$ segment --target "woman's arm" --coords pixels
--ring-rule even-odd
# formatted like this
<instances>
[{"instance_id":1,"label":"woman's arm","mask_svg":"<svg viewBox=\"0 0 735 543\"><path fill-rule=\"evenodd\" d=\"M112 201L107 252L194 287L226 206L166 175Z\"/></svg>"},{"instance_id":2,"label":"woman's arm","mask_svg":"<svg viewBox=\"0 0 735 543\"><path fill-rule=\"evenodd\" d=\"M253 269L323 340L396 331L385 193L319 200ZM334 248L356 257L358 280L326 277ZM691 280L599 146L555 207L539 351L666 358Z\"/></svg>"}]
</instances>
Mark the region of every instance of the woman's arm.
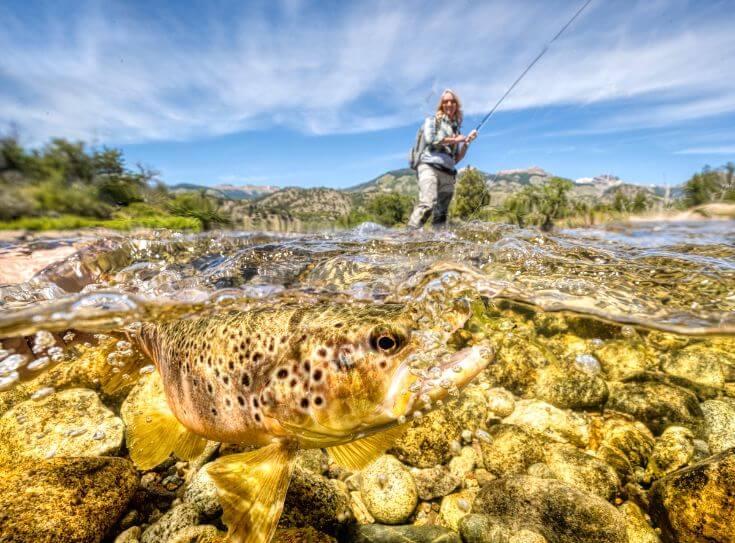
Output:
<instances>
[{"instance_id":1,"label":"woman's arm","mask_svg":"<svg viewBox=\"0 0 735 543\"><path fill-rule=\"evenodd\" d=\"M456 155L455 159L455 163L459 163L464 157L468 149L470 143L475 139L477 135L477 131L473 130L468 136L461 136L464 143L459 149Z\"/></svg>"},{"instance_id":2,"label":"woman's arm","mask_svg":"<svg viewBox=\"0 0 735 543\"><path fill-rule=\"evenodd\" d=\"M424 124L424 140L427 145L451 145L465 142L466 136L460 134L455 136L448 136L438 140L439 132L436 127L436 117L428 117Z\"/></svg>"}]
</instances>

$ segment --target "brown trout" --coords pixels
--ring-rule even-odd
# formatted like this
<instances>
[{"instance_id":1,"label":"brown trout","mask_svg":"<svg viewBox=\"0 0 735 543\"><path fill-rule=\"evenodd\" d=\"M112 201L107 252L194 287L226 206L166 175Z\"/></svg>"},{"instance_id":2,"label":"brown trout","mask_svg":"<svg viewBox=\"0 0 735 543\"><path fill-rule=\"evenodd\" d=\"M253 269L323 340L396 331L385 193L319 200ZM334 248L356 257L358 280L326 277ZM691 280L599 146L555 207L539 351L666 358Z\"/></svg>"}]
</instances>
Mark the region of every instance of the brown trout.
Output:
<instances>
[{"instance_id":1,"label":"brown trout","mask_svg":"<svg viewBox=\"0 0 735 543\"><path fill-rule=\"evenodd\" d=\"M255 451L221 457L210 465L208 472L216 484L231 542L269 542L280 516L298 448L326 448L336 462L351 469L361 469L390 447L406 418L446 396L449 389L463 386L489 364L489 350L476 345L451 354L446 347L433 345L438 361L428 372L412 369L411 362L427 350L409 307L401 304L363 305L320 303L312 305L293 304L157 324L144 324L138 340L154 361L160 376L151 375L142 393L151 399L134 413L127 432L131 459L142 469L150 469L173 453L190 460L202 451L206 439L259 446ZM469 315L447 311L445 327L461 327Z\"/></svg>"}]
</instances>

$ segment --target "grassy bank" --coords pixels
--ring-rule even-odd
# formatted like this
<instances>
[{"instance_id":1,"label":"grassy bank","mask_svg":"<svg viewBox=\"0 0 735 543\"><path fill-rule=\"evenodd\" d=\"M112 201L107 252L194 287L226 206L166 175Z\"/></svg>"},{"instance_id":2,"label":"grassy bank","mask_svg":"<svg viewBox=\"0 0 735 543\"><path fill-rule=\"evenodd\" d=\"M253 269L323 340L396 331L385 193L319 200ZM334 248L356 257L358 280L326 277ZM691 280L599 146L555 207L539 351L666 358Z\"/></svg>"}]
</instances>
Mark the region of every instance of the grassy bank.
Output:
<instances>
[{"instance_id":1,"label":"grassy bank","mask_svg":"<svg viewBox=\"0 0 735 543\"><path fill-rule=\"evenodd\" d=\"M27 230L34 231L57 230L64 230L94 227L98 227L125 231L140 228L164 228L178 230L186 230L199 231L203 228L201 223L197 218L171 216L103 219L97 219L72 215L64 215L56 217L25 217L10 221L0 221L0 230Z\"/></svg>"}]
</instances>

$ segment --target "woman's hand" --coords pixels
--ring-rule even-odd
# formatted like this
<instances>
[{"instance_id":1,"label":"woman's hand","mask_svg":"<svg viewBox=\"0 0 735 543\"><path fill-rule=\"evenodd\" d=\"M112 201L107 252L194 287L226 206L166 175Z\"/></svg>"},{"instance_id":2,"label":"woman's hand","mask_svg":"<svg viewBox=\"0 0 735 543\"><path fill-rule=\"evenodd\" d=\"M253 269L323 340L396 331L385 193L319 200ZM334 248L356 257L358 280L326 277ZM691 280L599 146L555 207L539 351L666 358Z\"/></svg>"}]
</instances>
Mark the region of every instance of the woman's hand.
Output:
<instances>
[{"instance_id":1,"label":"woman's hand","mask_svg":"<svg viewBox=\"0 0 735 543\"><path fill-rule=\"evenodd\" d=\"M465 143L468 144L470 143L477 137L478 133L476 129L475 129L470 132L470 133L465 139Z\"/></svg>"}]
</instances>

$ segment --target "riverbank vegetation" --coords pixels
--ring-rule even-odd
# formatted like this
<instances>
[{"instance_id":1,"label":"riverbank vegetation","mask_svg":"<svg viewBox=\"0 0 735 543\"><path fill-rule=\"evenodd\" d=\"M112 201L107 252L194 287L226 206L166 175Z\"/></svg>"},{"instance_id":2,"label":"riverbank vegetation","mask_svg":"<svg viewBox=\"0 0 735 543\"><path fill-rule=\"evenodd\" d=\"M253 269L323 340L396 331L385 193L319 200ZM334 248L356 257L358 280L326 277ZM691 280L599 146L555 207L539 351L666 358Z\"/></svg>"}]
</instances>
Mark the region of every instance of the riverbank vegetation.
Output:
<instances>
[{"instance_id":1,"label":"riverbank vegetation","mask_svg":"<svg viewBox=\"0 0 735 543\"><path fill-rule=\"evenodd\" d=\"M345 190L288 188L253 199L236 201L206 187L173 190L165 185L154 170L141 165L128 167L120 150L90 147L84 143L57 139L38 149L26 149L13 137L0 138L0 230L40 230L103 227L122 230L138 228L166 228L198 231L224 227L255 229L296 229L349 228L368 221L391 227L406 225L416 199L415 175L409 170L397 170L360 186ZM450 212L450 221L479 220L501 222L549 230L555 226L589 226L629 217L685 209L713 202L735 202L735 165L731 162L719 168L705 167L678 188L675 196L663 195L648 188L619 182L600 192L565 178L552 176L539 169L523 171L510 180L466 167L458 177Z\"/></svg>"},{"instance_id":2,"label":"riverbank vegetation","mask_svg":"<svg viewBox=\"0 0 735 543\"><path fill-rule=\"evenodd\" d=\"M141 227L150 228L207 229L215 225L227 224L227 218L217 213L218 204L213 198L200 194L174 194L159 180L155 171L140 165L133 169L126 167L121 150L105 148L91 148L80 142L73 143L63 139L55 139L40 149L28 150L23 148L14 137L0 139L0 229L21 229L38 230L80 228L97 226L124 230Z\"/></svg>"}]
</instances>

